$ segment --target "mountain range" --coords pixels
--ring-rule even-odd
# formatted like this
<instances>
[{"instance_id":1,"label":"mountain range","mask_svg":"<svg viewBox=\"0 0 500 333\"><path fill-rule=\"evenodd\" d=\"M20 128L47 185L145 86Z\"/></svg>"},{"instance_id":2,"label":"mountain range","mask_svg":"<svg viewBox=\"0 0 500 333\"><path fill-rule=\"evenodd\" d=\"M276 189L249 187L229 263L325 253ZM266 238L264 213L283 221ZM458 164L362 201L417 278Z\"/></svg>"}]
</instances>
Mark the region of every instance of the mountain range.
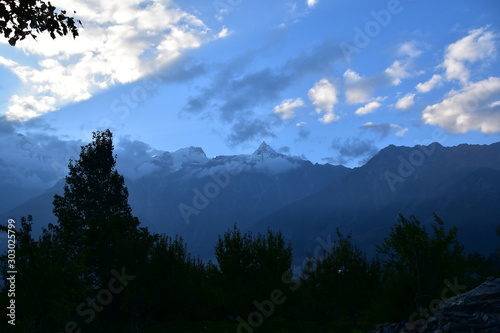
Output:
<instances>
[{"instance_id":1,"label":"mountain range","mask_svg":"<svg viewBox=\"0 0 500 333\"><path fill-rule=\"evenodd\" d=\"M269 228L281 230L292 243L295 259L302 259L317 246L318 239L333 238L337 229L345 233L352 232L354 241L370 254L375 254L374 246L386 236L396 221L398 214L414 215L425 224L430 224L434 212L443 219L448 227L455 226L459 227L459 237L466 249L487 255L494 252L500 242L494 231L500 222L500 142L488 145L462 145L446 148L436 142L426 146L402 147L391 145L381 150L363 166L355 168L325 164L314 164L307 160L278 153L264 142L252 155L242 155L207 157L201 147L190 147L151 156L152 171L137 179L125 179L129 192L129 201L134 213L151 231L183 236L191 252L203 259L211 259L218 236L236 224L244 231L262 232ZM0 216L3 220L29 214L34 216L34 230L56 220L51 211L53 195L62 193L65 180L60 180L55 186L15 207L9 207Z\"/></svg>"}]
</instances>

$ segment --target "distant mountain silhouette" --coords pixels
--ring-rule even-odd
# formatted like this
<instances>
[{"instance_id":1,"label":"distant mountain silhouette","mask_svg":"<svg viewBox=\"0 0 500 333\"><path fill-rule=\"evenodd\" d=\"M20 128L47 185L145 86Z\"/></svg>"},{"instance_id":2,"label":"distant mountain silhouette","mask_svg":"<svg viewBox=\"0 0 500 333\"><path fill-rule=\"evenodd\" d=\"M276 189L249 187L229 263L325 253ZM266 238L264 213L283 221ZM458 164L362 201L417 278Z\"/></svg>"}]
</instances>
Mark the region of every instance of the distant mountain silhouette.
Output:
<instances>
[{"instance_id":1,"label":"distant mountain silhouette","mask_svg":"<svg viewBox=\"0 0 500 333\"><path fill-rule=\"evenodd\" d=\"M493 231L500 222L500 144L484 145L462 145L446 148L437 143L427 146L403 147L390 146L382 150L365 165L354 170L346 176L314 194L284 207L255 224L255 230L270 227L285 230L298 251L302 253L313 247L314 235L325 234L333 234L338 227L344 232L352 231L355 238L369 253L374 253L374 244L380 242L389 232L399 213L407 215L413 214L427 224L433 220L432 213L436 213L444 220L448 227L455 226L459 227L459 237L468 250L478 251L487 254L492 253L500 242ZM311 237L306 238L302 236L307 229Z\"/></svg>"},{"instance_id":2,"label":"distant mountain silhouette","mask_svg":"<svg viewBox=\"0 0 500 333\"><path fill-rule=\"evenodd\" d=\"M212 257L217 237L237 222L242 230L263 231L268 227L282 230L294 246L294 256L299 260L316 247L318 237L333 237L337 228L346 233L352 231L355 241L370 253L374 254L374 245L387 235L398 214L414 214L425 223L432 222L432 212L437 213L449 226L459 226L459 237L468 249L486 254L492 253L499 243L494 231L500 220L500 143L488 145L461 145L454 147L444 147L437 143L426 146L405 147L389 146L383 149L362 167L351 169L341 166L313 164L306 160L277 153L264 142L252 155L219 156L209 159L200 147L190 147L152 157L159 170L139 179L126 181L134 214L153 231L171 235L178 234L184 237L190 251L206 259ZM4 214L3 218L33 214L36 228L56 221L52 214L52 200L54 193L61 193L64 182L60 181L55 187Z\"/></svg>"}]
</instances>

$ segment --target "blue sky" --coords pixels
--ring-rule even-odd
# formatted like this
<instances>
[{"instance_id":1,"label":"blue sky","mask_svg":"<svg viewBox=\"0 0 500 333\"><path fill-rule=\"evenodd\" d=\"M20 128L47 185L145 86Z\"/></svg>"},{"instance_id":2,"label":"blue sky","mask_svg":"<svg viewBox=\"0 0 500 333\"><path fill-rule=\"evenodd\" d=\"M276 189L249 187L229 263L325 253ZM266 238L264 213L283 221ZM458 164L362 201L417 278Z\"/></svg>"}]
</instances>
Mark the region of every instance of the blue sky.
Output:
<instances>
[{"instance_id":1,"label":"blue sky","mask_svg":"<svg viewBox=\"0 0 500 333\"><path fill-rule=\"evenodd\" d=\"M188 146L201 146L209 156L250 153L264 140L278 151L307 158L314 162L358 166L389 144L410 146L438 141L447 146L463 143L487 144L500 141L500 2L496 0L468 1L383 1L337 0L263 1L229 0L202 1L68 0L53 4L73 12L84 24L77 39L39 36L37 41L25 40L12 47L0 40L0 134L3 138L1 159L25 165L15 172L35 173L42 163L54 171L75 155L75 147L90 140L93 130L111 128L115 135L117 147L133 149L143 156L162 150L171 151ZM19 143L18 132L30 139L29 147Z\"/></svg>"}]
</instances>

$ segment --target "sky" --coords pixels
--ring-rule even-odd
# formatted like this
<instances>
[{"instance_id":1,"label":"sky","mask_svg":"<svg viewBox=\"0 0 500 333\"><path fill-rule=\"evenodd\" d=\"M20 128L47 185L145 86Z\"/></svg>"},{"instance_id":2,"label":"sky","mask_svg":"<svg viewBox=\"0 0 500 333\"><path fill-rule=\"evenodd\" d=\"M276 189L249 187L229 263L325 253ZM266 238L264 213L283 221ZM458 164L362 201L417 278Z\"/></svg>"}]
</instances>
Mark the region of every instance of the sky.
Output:
<instances>
[{"instance_id":1,"label":"sky","mask_svg":"<svg viewBox=\"0 0 500 333\"><path fill-rule=\"evenodd\" d=\"M500 141L500 2L496 0L419 0L276 0L272 1L224 0L143 1L137 0L64 0L51 3L74 14L83 24L76 39L69 36L53 39L44 34L18 42L14 48L0 38L0 178L10 186L43 187L65 175L68 159L78 157L79 147L91 140L93 131L110 128L114 134L119 163L137 177L151 171L142 164L153 154L191 146L202 147L209 158L216 155L251 154L263 140L279 152L308 159L315 163L342 164L353 168L362 165L381 149L391 144L409 146L439 142L447 147L461 143L486 144Z\"/></svg>"}]
</instances>

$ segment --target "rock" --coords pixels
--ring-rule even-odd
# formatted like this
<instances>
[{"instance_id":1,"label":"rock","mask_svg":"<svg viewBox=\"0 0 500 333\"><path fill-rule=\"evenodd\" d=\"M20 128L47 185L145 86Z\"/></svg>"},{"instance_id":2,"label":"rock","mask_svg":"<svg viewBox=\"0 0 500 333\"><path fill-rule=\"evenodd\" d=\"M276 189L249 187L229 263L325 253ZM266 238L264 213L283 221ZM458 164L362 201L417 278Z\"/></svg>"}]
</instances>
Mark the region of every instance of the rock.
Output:
<instances>
[{"instance_id":1,"label":"rock","mask_svg":"<svg viewBox=\"0 0 500 333\"><path fill-rule=\"evenodd\" d=\"M405 331L408 332L414 332L416 329L415 324L412 322L406 322L405 325Z\"/></svg>"},{"instance_id":2,"label":"rock","mask_svg":"<svg viewBox=\"0 0 500 333\"><path fill-rule=\"evenodd\" d=\"M404 331L406 325L406 321L402 322L401 322L395 326L395 331L396 333L400 333Z\"/></svg>"},{"instance_id":3,"label":"rock","mask_svg":"<svg viewBox=\"0 0 500 333\"><path fill-rule=\"evenodd\" d=\"M443 302L440 307L436 309L438 313L455 312L460 312L470 314L480 311L484 313L500 314L500 278L499 278L486 281L475 289L448 299Z\"/></svg>"},{"instance_id":4,"label":"rock","mask_svg":"<svg viewBox=\"0 0 500 333\"><path fill-rule=\"evenodd\" d=\"M428 318L425 323L409 322L404 321L397 324L391 324L387 323L379 325L370 333L481 333L500 333L500 278L489 277L483 284L472 290L448 299L442 302L439 307L433 310L435 316Z\"/></svg>"}]
</instances>

